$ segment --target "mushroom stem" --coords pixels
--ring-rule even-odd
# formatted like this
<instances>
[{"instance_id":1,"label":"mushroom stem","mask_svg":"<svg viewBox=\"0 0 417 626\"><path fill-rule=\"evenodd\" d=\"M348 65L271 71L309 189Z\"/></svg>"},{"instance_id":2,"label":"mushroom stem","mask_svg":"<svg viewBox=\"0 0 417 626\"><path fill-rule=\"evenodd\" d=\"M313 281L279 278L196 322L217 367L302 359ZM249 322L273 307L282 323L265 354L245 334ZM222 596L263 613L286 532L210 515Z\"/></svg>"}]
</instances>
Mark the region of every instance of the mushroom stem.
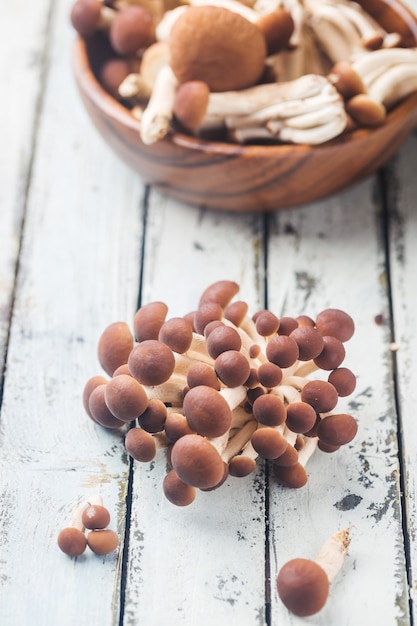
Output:
<instances>
[{"instance_id":1,"label":"mushroom stem","mask_svg":"<svg viewBox=\"0 0 417 626\"><path fill-rule=\"evenodd\" d=\"M152 144L166 136L170 130L170 126L173 115L174 100L178 82L168 64L160 69L155 80L151 96L142 116L140 130L140 136L144 144L148 145Z\"/></svg>"},{"instance_id":2,"label":"mushroom stem","mask_svg":"<svg viewBox=\"0 0 417 626\"><path fill-rule=\"evenodd\" d=\"M316 563L318 563L326 573L330 584L332 583L341 569L351 541L350 534L351 529L350 527L334 534L326 540L315 559Z\"/></svg>"}]
</instances>

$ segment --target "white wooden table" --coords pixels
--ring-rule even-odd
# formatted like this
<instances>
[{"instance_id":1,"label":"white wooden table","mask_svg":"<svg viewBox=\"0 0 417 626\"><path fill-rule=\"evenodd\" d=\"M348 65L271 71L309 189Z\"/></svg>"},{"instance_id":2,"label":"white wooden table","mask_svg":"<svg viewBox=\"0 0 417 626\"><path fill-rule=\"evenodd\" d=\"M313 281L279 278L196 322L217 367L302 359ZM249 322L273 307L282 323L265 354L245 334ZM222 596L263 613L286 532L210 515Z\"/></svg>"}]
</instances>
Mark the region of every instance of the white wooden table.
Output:
<instances>
[{"instance_id":1,"label":"white wooden table","mask_svg":"<svg viewBox=\"0 0 417 626\"><path fill-rule=\"evenodd\" d=\"M82 107L73 81L70 54L74 36L68 17L72 0L15 0L2 7L3 34L0 46L0 338L1 380L0 457L0 625L5 626L141 625L297 626L305 623L323 626L409 626L417 621L417 420L416 315L417 234L417 135L413 134L383 172L344 192L308 206L262 215L227 214L182 205L148 188L112 154L93 128ZM196 306L201 291L212 282L224 278L237 281L252 312L266 305L278 315L316 314L328 305L349 311L356 323L356 333L347 346L347 365L357 373L357 388L347 404L359 422L357 438L334 455L317 453L309 463L309 483L303 490L289 490L270 482L263 463L248 479L230 479L220 490L200 494L190 507L174 507L162 495L161 482L166 470L162 456L150 465L128 463L121 436L97 427L85 414L80 399L85 381L100 370L96 354L97 338L108 324L119 319L130 323L139 304L155 300L166 301L171 316L185 314ZM282 563L295 556L314 557L327 535L351 525L352 539L348 557L324 610L307 620L290 615L277 596L275 578ZM120 551L102 558L89 553L72 560L57 549L56 538L78 501L100 492L121 538Z\"/></svg>"}]
</instances>

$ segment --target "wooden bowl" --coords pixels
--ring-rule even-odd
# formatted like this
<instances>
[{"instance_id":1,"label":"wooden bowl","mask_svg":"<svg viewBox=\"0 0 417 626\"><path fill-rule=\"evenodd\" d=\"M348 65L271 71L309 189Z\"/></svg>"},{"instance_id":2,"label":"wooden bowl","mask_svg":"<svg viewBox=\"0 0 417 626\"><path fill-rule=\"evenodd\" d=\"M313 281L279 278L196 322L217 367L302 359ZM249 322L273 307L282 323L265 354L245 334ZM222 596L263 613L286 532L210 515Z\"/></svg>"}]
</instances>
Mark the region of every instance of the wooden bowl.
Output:
<instances>
[{"instance_id":1,"label":"wooden bowl","mask_svg":"<svg viewBox=\"0 0 417 626\"><path fill-rule=\"evenodd\" d=\"M359 129L319 146L291 145L243 145L202 140L177 132L151 146L142 144L139 135L140 124L125 107L108 94L97 80L97 72L107 53L103 36L98 33L87 40L77 38L74 49L74 68L76 80L83 102L95 126L112 149L148 183L180 201L219 210L249 212L278 210L314 201L332 194L372 174L390 159L417 124L417 93L412 94L393 109L383 125L374 129ZM417 18L402 4L394 0L362 0L361 4L389 30L401 31L408 46L417 46Z\"/></svg>"}]
</instances>

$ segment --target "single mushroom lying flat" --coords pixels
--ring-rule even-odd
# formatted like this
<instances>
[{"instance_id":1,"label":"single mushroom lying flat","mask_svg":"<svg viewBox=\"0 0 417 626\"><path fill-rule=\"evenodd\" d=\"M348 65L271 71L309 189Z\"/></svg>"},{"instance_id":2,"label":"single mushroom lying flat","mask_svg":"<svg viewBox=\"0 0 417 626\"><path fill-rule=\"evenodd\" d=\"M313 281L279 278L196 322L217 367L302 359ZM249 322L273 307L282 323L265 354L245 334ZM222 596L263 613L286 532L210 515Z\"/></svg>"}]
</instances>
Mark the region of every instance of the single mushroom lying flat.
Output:
<instances>
[{"instance_id":1,"label":"single mushroom lying flat","mask_svg":"<svg viewBox=\"0 0 417 626\"><path fill-rule=\"evenodd\" d=\"M303 558L296 558L286 563L280 570L277 577L277 588L279 597L287 608L296 615L304 617L312 615L320 611L326 603L328 597L330 585L342 567L350 542L350 529L346 529L337 533L327 540L314 561Z\"/></svg>"},{"instance_id":2,"label":"single mushroom lying flat","mask_svg":"<svg viewBox=\"0 0 417 626\"><path fill-rule=\"evenodd\" d=\"M59 532L57 540L58 545L62 552L72 557L80 556L85 550L87 546L87 540L84 531L84 526L82 520L83 512L88 508L89 504L86 500L76 507L67 526Z\"/></svg>"}]
</instances>

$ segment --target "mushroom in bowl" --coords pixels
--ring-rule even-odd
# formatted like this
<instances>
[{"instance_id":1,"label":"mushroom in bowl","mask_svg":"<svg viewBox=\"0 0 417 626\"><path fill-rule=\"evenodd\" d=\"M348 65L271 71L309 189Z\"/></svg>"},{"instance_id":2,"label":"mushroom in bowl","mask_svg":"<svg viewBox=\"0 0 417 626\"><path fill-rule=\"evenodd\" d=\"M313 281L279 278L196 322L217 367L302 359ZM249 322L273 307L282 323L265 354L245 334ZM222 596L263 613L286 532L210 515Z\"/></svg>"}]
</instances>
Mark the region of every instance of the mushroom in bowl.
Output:
<instances>
[{"instance_id":1,"label":"mushroom in bowl","mask_svg":"<svg viewBox=\"0 0 417 626\"><path fill-rule=\"evenodd\" d=\"M240 4L242 15L235 13L238 2L225 0L220 7L194 0L191 4L182 5L153 16L154 28L153 42L124 57L113 50L111 29L122 9L102 5L101 10L114 12L92 34L78 36L74 48L75 77L84 104L99 132L116 153L148 183L181 201L220 210L239 211L275 210L299 205L325 197L370 175L389 160L417 124L417 19L400 1L362 0L360 5L343 0L325 0L303 4L291 3L291 9L277 3L279 9L290 15L292 25L273 49L265 22L274 11L262 9L259 0L251 8ZM233 19L246 20L247 30L255 39L258 52L249 76L240 78L237 84L225 82L216 83L189 59L190 71L178 59L178 42L175 37L195 10L234 13ZM334 25L337 18L344 25L343 40L335 36L342 31ZM232 59L227 67L239 67L238 61ZM213 68L212 56L207 64Z\"/></svg>"}]
</instances>

